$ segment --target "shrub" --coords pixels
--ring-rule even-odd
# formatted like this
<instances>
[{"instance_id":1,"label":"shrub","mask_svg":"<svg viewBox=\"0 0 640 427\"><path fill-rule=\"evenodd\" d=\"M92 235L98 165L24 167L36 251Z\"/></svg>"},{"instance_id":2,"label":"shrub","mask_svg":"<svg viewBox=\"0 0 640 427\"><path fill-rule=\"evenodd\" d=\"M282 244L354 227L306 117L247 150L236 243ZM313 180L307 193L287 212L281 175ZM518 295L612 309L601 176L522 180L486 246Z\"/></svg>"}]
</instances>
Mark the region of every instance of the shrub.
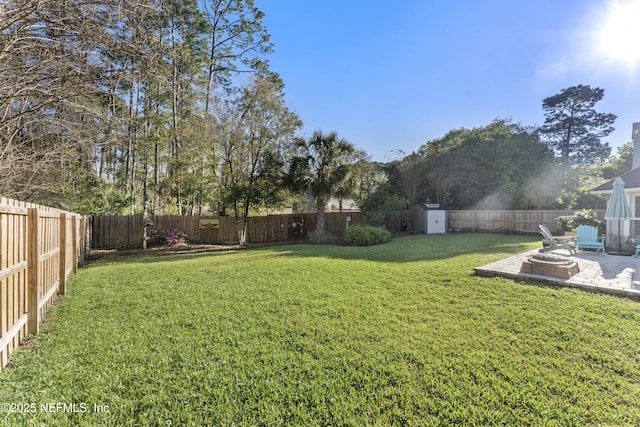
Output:
<instances>
[{"instance_id":1,"label":"shrub","mask_svg":"<svg viewBox=\"0 0 640 427\"><path fill-rule=\"evenodd\" d=\"M181 229L177 228L176 229L164 230L155 230L155 234L158 238L160 242L164 245L170 246L187 242L187 236Z\"/></svg>"},{"instance_id":2,"label":"shrub","mask_svg":"<svg viewBox=\"0 0 640 427\"><path fill-rule=\"evenodd\" d=\"M605 234L605 226L604 222L598 219L596 212L590 209L583 209L572 214L574 215L561 216L556 219L558 230L562 232L567 231L575 231L576 228L581 225L589 225L598 228L600 234Z\"/></svg>"},{"instance_id":3,"label":"shrub","mask_svg":"<svg viewBox=\"0 0 640 427\"><path fill-rule=\"evenodd\" d=\"M383 183L372 193L363 200L361 206L361 211L366 217L369 224L380 226L384 225L384 219L391 211L400 211L406 208L406 199L396 193L394 188L388 183Z\"/></svg>"},{"instance_id":4,"label":"shrub","mask_svg":"<svg viewBox=\"0 0 640 427\"><path fill-rule=\"evenodd\" d=\"M379 227L355 225L348 228L344 236L344 241L348 244L357 246L376 245L389 242L391 238L391 233L386 229Z\"/></svg>"}]
</instances>

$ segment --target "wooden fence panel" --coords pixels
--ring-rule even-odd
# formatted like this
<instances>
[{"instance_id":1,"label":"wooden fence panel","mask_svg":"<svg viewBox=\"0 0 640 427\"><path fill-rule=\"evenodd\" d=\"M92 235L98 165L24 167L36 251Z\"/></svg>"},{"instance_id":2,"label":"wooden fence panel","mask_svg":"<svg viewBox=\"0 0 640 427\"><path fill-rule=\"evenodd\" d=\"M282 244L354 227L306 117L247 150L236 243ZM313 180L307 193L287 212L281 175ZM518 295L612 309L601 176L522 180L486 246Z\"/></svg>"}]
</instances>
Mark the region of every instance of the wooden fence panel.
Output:
<instances>
[{"instance_id":1,"label":"wooden fence panel","mask_svg":"<svg viewBox=\"0 0 640 427\"><path fill-rule=\"evenodd\" d=\"M546 225L551 230L555 232L557 228L557 224L556 220L560 216L572 215L575 212L571 210L540 210L536 211L514 210L449 210L448 213L448 228L455 232L467 231L474 232L482 232L528 234L539 234L538 224ZM600 219L604 219L604 210L595 210L596 213Z\"/></svg>"},{"instance_id":2,"label":"wooden fence panel","mask_svg":"<svg viewBox=\"0 0 640 427\"><path fill-rule=\"evenodd\" d=\"M448 223L447 228L454 232L480 232L538 234L538 223L548 226L552 231L556 231L556 217L574 214L569 210L514 211L502 210L447 210ZM237 231L233 217L174 216L166 215L149 217L153 223L150 229L166 230L178 227L187 233L189 242L211 244L233 244L237 242ZM316 228L316 213L284 214L249 218L247 228L247 242L252 243L260 243L297 241L308 237ZM134 216L97 216L92 219L91 236L94 249L136 248L142 247L144 221L141 215ZM325 220L327 232L337 236L342 236L347 228L347 217L351 218L350 225L366 223L366 219L361 212L327 212ZM404 221L409 223L409 211L397 211L389 213L384 225L391 231L402 231ZM219 223L218 228L200 228L200 219L217 219ZM603 219L604 211L596 211L600 218Z\"/></svg>"},{"instance_id":3,"label":"wooden fence panel","mask_svg":"<svg viewBox=\"0 0 640 427\"><path fill-rule=\"evenodd\" d=\"M79 215L50 208L4 198L0 198L0 367L6 366L9 354L17 348L26 335L38 333L40 321L54 301L57 293L63 293L67 275L76 269L80 257L84 256L84 246L85 235L80 228L84 223L79 219Z\"/></svg>"},{"instance_id":4,"label":"wooden fence panel","mask_svg":"<svg viewBox=\"0 0 640 427\"><path fill-rule=\"evenodd\" d=\"M247 241L254 243L262 243L267 242L269 217L267 216L265 217L259 217L249 218L247 225Z\"/></svg>"},{"instance_id":5,"label":"wooden fence panel","mask_svg":"<svg viewBox=\"0 0 640 427\"><path fill-rule=\"evenodd\" d=\"M350 225L363 224L365 219L363 214L359 212L349 212L347 213L331 212L326 214L325 223L327 231L336 236L342 237Z\"/></svg>"},{"instance_id":6,"label":"wooden fence panel","mask_svg":"<svg viewBox=\"0 0 640 427\"><path fill-rule=\"evenodd\" d=\"M38 240L39 248L38 247L39 268L37 288L38 288L37 298L39 314L38 321L43 318L47 310L52 306L60 284L59 276L60 268L60 214L56 214L44 212L39 216L40 220L38 230L40 237Z\"/></svg>"},{"instance_id":7,"label":"wooden fence panel","mask_svg":"<svg viewBox=\"0 0 640 427\"><path fill-rule=\"evenodd\" d=\"M403 227L408 226L410 220L410 212L406 210L400 211L394 211L390 212L384 219L384 226L389 230L393 232L398 231L403 231L406 229Z\"/></svg>"},{"instance_id":8,"label":"wooden fence panel","mask_svg":"<svg viewBox=\"0 0 640 427\"><path fill-rule=\"evenodd\" d=\"M227 216L216 217L205 216L155 215L148 218L151 224L148 230L149 235L154 230L163 230L180 229L187 234L188 242L210 244L233 244L237 242L237 225L233 217ZM258 217L249 217L247 225L247 242L252 243L260 243L298 241L307 237L316 228L315 213L305 213L303 214L290 214L270 215ZM142 247L144 220L140 214L131 216L94 216L91 220L91 235L92 249L107 249L138 248ZM349 224L361 224L364 220L364 216L359 212L327 212L326 217L326 231L339 237L343 235L347 226L347 218L350 218ZM218 220L217 228L209 227L201 227L200 220Z\"/></svg>"},{"instance_id":9,"label":"wooden fence panel","mask_svg":"<svg viewBox=\"0 0 640 427\"><path fill-rule=\"evenodd\" d=\"M15 201L1 198L0 203L0 366L6 366L9 353L17 347L27 333L27 267L28 261L27 246L23 238L27 233L27 221L28 209Z\"/></svg>"},{"instance_id":10,"label":"wooden fence panel","mask_svg":"<svg viewBox=\"0 0 640 427\"><path fill-rule=\"evenodd\" d=\"M525 234L539 234L538 224L546 225L553 232L558 232L556 219L560 216L565 216L574 214L573 210L451 210L447 210L447 228L454 232L479 232ZM402 227L402 221L408 221L410 211L391 211L385 219L385 226L392 231L400 231ZM600 220L604 219L604 210L594 210Z\"/></svg>"}]
</instances>

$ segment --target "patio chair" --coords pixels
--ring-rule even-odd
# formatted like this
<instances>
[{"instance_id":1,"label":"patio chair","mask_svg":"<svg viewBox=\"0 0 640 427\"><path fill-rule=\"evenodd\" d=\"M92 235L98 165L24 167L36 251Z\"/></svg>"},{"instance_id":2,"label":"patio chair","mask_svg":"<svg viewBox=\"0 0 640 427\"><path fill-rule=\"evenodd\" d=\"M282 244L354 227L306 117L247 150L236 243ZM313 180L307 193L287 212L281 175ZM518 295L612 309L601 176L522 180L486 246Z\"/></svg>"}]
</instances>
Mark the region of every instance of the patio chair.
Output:
<instances>
[{"instance_id":1,"label":"patio chair","mask_svg":"<svg viewBox=\"0 0 640 427\"><path fill-rule=\"evenodd\" d=\"M556 249L567 249L571 253L575 253L575 246L573 242L574 238L573 236L553 236L549 229L545 225L539 224L540 231L543 237L543 247L546 243L548 245L539 251L544 252Z\"/></svg>"},{"instance_id":2,"label":"patio chair","mask_svg":"<svg viewBox=\"0 0 640 427\"><path fill-rule=\"evenodd\" d=\"M576 228L576 250L587 249L595 249L598 254L601 250L604 253L605 246L604 241L605 237L598 237L598 229L595 227L586 225L582 225Z\"/></svg>"}]
</instances>

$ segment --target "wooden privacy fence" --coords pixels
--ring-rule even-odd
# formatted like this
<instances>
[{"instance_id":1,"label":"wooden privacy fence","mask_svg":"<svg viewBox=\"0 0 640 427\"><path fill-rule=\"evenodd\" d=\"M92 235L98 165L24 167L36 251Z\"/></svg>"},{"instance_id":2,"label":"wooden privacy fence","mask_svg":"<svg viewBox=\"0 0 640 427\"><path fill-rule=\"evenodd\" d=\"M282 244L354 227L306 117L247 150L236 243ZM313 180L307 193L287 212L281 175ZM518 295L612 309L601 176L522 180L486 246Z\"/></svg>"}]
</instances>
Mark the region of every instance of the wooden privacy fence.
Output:
<instances>
[{"instance_id":1,"label":"wooden privacy fence","mask_svg":"<svg viewBox=\"0 0 640 427\"><path fill-rule=\"evenodd\" d=\"M18 346L26 335L38 333L41 320L54 301L57 294L64 294L66 290L66 280L69 274L76 271L79 263L84 260L85 218L77 214L37 205L4 198L0 198L0 367L6 366L9 354Z\"/></svg>"},{"instance_id":2,"label":"wooden privacy fence","mask_svg":"<svg viewBox=\"0 0 640 427\"><path fill-rule=\"evenodd\" d=\"M543 224L553 231L557 228L556 220L559 216L572 215L575 211L567 210L447 210L447 229L453 232L481 232L519 234L539 234L538 224ZM189 216L166 215L148 217L150 225L148 231L180 229L186 233L190 242L210 244L229 244L237 242L237 231L233 217ZM248 218L247 243L270 243L302 240L315 229L316 213L310 213L261 216ZM143 238L144 219L142 215L132 216L94 216L91 220L92 249L138 248L142 246ZM361 212L327 212L325 218L327 232L337 236L342 236L348 224L362 224L367 222ZM393 211L385 219L385 226L392 231L403 231L403 224L409 224L410 211ZM599 218L604 219L604 210L595 210Z\"/></svg>"},{"instance_id":3,"label":"wooden privacy fence","mask_svg":"<svg viewBox=\"0 0 640 427\"><path fill-rule=\"evenodd\" d=\"M560 216L573 215L574 211L568 210L458 210L448 211L448 228L456 232L466 231L475 232L484 232L518 234L539 234L539 224L545 225L551 230L555 231L557 227L556 219ZM600 219L604 219L604 210L597 210L595 211Z\"/></svg>"},{"instance_id":4,"label":"wooden privacy fence","mask_svg":"<svg viewBox=\"0 0 640 427\"><path fill-rule=\"evenodd\" d=\"M165 230L180 229L186 234L188 242L210 244L232 244L237 242L237 226L233 217L155 215L147 218L149 235L154 230ZM255 243L292 242L305 239L316 228L316 213L304 213L302 214L292 214L272 215L248 218L247 229L247 243ZM91 218L92 249L138 248L142 246L145 220L141 214L131 216L95 216ZM326 232L342 237L348 224L360 224L364 222L364 216L359 212L326 212L325 217Z\"/></svg>"},{"instance_id":5,"label":"wooden privacy fence","mask_svg":"<svg viewBox=\"0 0 640 427\"><path fill-rule=\"evenodd\" d=\"M571 210L447 210L448 221L447 228L454 232L482 232L516 234L539 234L538 224L546 225L551 231L556 231L557 227L556 219L561 216L571 215L575 212ZM401 231L403 222L408 220L410 211L392 211L385 220L386 227L393 231ZM594 210L600 220L604 219L604 210Z\"/></svg>"}]
</instances>

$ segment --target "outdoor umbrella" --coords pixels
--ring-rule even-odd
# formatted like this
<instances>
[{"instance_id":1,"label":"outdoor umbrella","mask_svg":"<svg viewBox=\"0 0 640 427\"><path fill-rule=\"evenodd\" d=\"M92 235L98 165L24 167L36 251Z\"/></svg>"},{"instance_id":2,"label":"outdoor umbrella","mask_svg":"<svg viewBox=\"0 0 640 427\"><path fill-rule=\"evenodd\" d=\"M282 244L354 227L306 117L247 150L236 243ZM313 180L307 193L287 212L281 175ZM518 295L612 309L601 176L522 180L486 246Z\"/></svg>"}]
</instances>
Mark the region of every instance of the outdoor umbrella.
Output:
<instances>
[{"instance_id":1,"label":"outdoor umbrella","mask_svg":"<svg viewBox=\"0 0 640 427\"><path fill-rule=\"evenodd\" d=\"M621 238L620 234L621 226L621 221L632 217L632 213L626 198L624 191L624 181L620 178L616 178L613 184L613 190L610 198L608 202L605 214L605 220L618 220L618 242L617 246L619 252L621 248Z\"/></svg>"}]
</instances>

